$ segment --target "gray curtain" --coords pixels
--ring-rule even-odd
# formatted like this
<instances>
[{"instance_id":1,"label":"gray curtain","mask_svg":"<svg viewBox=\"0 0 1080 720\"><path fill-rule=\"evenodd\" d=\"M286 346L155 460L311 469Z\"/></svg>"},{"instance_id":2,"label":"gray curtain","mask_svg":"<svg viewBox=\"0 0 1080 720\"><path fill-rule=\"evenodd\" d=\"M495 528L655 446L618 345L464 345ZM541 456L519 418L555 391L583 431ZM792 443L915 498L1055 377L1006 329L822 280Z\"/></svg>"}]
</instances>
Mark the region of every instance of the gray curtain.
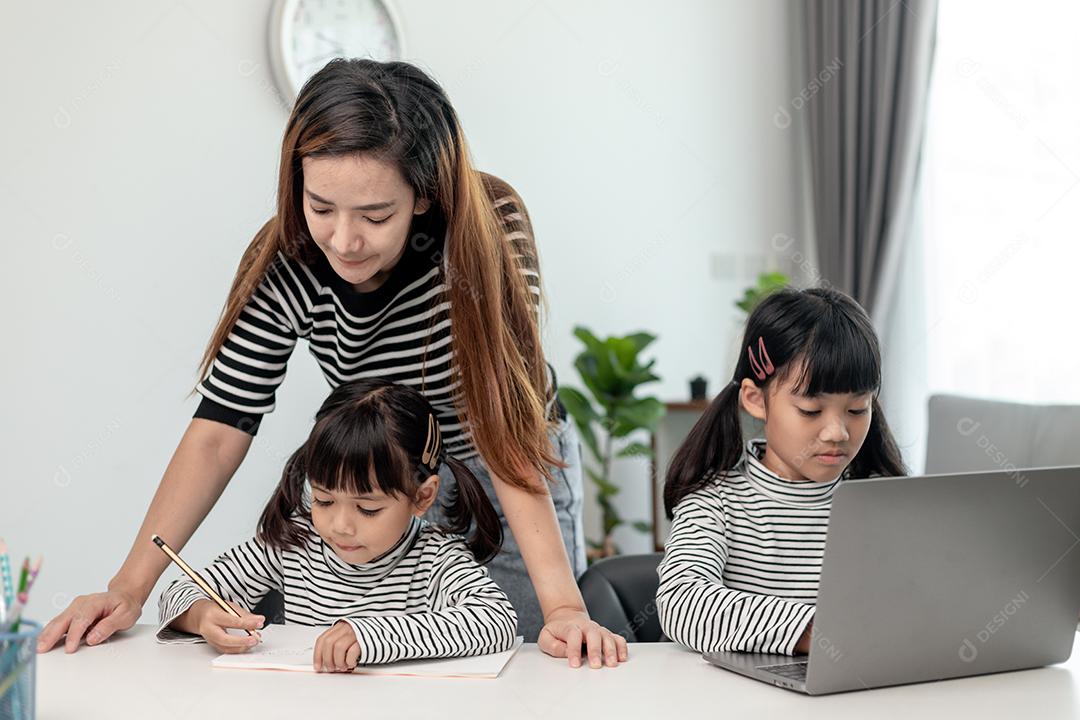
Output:
<instances>
[{"instance_id":1,"label":"gray curtain","mask_svg":"<svg viewBox=\"0 0 1080 720\"><path fill-rule=\"evenodd\" d=\"M884 328L901 251L909 227L924 132L926 107L935 39L937 0L808 0L796 14L803 37L805 67L796 75L804 84L800 94L808 132L814 233L821 280L851 295L867 309L880 331Z\"/></svg>"}]
</instances>

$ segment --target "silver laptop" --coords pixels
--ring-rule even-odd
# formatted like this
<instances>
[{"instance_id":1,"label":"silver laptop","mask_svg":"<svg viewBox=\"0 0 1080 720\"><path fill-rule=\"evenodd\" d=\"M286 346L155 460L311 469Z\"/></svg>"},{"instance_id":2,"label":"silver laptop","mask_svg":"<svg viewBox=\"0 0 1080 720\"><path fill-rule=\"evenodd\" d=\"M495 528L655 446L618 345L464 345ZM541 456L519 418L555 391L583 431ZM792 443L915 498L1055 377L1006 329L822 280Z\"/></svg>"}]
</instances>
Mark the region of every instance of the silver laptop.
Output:
<instances>
[{"instance_id":1,"label":"silver laptop","mask_svg":"<svg viewBox=\"0 0 1080 720\"><path fill-rule=\"evenodd\" d=\"M1031 668L1066 661L1073 647L1080 610L1080 466L845 481L836 490L830 517L809 656L794 656L723 652L705 654L705 659L719 667L788 689L814 695Z\"/></svg>"}]
</instances>

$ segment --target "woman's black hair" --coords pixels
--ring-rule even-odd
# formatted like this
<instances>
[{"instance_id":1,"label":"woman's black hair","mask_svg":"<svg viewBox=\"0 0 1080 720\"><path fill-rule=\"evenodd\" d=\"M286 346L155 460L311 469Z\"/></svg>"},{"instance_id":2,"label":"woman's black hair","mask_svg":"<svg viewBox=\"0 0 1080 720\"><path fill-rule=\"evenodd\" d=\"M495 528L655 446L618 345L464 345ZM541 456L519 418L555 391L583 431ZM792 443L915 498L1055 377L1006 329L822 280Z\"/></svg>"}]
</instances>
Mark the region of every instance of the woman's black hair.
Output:
<instances>
[{"instance_id":1,"label":"woman's black hair","mask_svg":"<svg viewBox=\"0 0 1080 720\"><path fill-rule=\"evenodd\" d=\"M873 393L870 428L863 445L845 473L847 477L900 476L908 473L876 396L881 386L881 358L878 340L869 317L860 305L844 293L828 288L795 289L786 287L767 296L756 306L747 321L738 363L732 380L713 400L672 459L667 472L664 490L664 508L669 519L682 498L708 484L716 474L735 470L743 456L745 444L741 429L739 396L742 379L749 378L764 391L775 382L783 382L795 371L794 390L812 397L824 393ZM773 372L763 373L765 361L773 365ZM759 344L767 349L763 358Z\"/></svg>"},{"instance_id":2,"label":"woman's black hair","mask_svg":"<svg viewBox=\"0 0 1080 720\"><path fill-rule=\"evenodd\" d=\"M441 462L447 464L457 483L442 508L448 521L443 530L465 536L474 525L475 530L467 545L479 562L486 563L498 553L503 541L502 523L475 475L462 462L446 453L441 443L436 414L426 399L416 390L379 378L344 383L333 390L316 413L316 422L307 440L289 457L278 485L260 518L257 535L265 544L279 548L304 546L305 530L294 519L295 514L310 512L303 502L305 480L328 490L360 495L376 491L413 500L421 484L436 473Z\"/></svg>"}]
</instances>

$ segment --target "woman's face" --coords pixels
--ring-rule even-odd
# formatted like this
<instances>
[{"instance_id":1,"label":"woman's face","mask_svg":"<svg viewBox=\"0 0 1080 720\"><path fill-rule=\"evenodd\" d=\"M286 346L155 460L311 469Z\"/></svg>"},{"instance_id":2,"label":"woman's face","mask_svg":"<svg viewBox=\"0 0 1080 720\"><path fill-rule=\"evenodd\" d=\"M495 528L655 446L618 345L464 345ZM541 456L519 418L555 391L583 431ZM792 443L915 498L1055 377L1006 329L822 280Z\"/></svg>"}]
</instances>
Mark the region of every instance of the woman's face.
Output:
<instances>
[{"instance_id":1,"label":"woman's face","mask_svg":"<svg viewBox=\"0 0 1080 720\"><path fill-rule=\"evenodd\" d=\"M797 372L792 372L784 382L774 382L769 385L767 402L763 391L747 378L743 380L740 394L742 407L754 417L765 422L766 449L763 461L766 467L785 479L797 481L830 482L839 477L861 449L869 430L873 393L847 393L810 396L799 393L793 386Z\"/></svg>"},{"instance_id":2,"label":"woman's face","mask_svg":"<svg viewBox=\"0 0 1080 720\"><path fill-rule=\"evenodd\" d=\"M306 157L302 159L304 213L309 232L338 275L358 291L366 292L378 289L404 253L413 216L427 211L431 205L427 199L418 199L396 165L366 154L332 157Z\"/></svg>"}]
</instances>

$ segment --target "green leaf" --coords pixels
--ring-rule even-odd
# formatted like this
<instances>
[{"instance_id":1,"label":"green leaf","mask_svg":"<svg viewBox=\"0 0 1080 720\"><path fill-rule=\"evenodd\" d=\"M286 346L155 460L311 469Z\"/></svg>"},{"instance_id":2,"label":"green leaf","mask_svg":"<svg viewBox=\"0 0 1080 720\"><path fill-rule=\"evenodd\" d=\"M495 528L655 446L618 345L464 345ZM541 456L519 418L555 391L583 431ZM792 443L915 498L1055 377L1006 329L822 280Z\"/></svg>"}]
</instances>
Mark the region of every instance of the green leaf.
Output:
<instances>
[{"instance_id":1,"label":"green leaf","mask_svg":"<svg viewBox=\"0 0 1080 720\"><path fill-rule=\"evenodd\" d=\"M604 518L604 526L605 536L610 534L614 529L623 524L623 522L616 512L613 511Z\"/></svg>"},{"instance_id":2,"label":"green leaf","mask_svg":"<svg viewBox=\"0 0 1080 720\"><path fill-rule=\"evenodd\" d=\"M744 292L743 298L734 304L748 314L769 294L789 284L789 279L784 274L776 272L760 273L757 284L748 288Z\"/></svg>"},{"instance_id":3,"label":"green leaf","mask_svg":"<svg viewBox=\"0 0 1080 720\"><path fill-rule=\"evenodd\" d=\"M626 339L633 343L637 353L639 353L645 348L657 339L657 336L647 332L638 332L626 336Z\"/></svg>"},{"instance_id":4,"label":"green leaf","mask_svg":"<svg viewBox=\"0 0 1080 720\"><path fill-rule=\"evenodd\" d=\"M575 418L575 424L584 443L592 455L594 460L599 463L603 463L603 457L599 448L599 444L594 431L591 425L583 425L580 421Z\"/></svg>"},{"instance_id":5,"label":"green leaf","mask_svg":"<svg viewBox=\"0 0 1080 720\"><path fill-rule=\"evenodd\" d=\"M576 326L572 333L581 340L586 346L587 350L595 354L602 352L602 343L591 331L583 326Z\"/></svg>"},{"instance_id":6,"label":"green leaf","mask_svg":"<svg viewBox=\"0 0 1080 720\"><path fill-rule=\"evenodd\" d=\"M563 386L558 389L559 399L571 415L584 423L589 423L600 420L600 416L592 406L589 400L578 390L570 386Z\"/></svg>"},{"instance_id":7,"label":"green leaf","mask_svg":"<svg viewBox=\"0 0 1080 720\"><path fill-rule=\"evenodd\" d=\"M616 407L614 414L616 420L621 424L651 431L655 429L656 425L666 412L665 406L656 397L645 397L647 398L635 399L633 402Z\"/></svg>"},{"instance_id":8,"label":"green leaf","mask_svg":"<svg viewBox=\"0 0 1080 720\"><path fill-rule=\"evenodd\" d=\"M635 367L632 371L624 375L624 380L627 385L627 395L630 395L637 386L661 379L650 371L656 361L650 361L647 365Z\"/></svg>"},{"instance_id":9,"label":"green leaf","mask_svg":"<svg viewBox=\"0 0 1080 720\"><path fill-rule=\"evenodd\" d=\"M617 369L617 374L621 377L625 377L636 369L639 365L637 359L638 350L634 342L627 338L611 337L606 340L610 353L612 354L613 362Z\"/></svg>"},{"instance_id":10,"label":"green leaf","mask_svg":"<svg viewBox=\"0 0 1080 720\"><path fill-rule=\"evenodd\" d=\"M619 395L625 392L625 379L630 371L632 371L632 366L625 366L619 354L617 338L609 338L605 344L606 350L605 357L608 365L611 369L612 375L617 386L612 388L612 395Z\"/></svg>"},{"instance_id":11,"label":"green leaf","mask_svg":"<svg viewBox=\"0 0 1080 720\"><path fill-rule=\"evenodd\" d=\"M639 442L631 442L624 447L617 453L617 457L645 457L647 458L652 457L653 453L650 446Z\"/></svg>"},{"instance_id":12,"label":"green leaf","mask_svg":"<svg viewBox=\"0 0 1080 720\"><path fill-rule=\"evenodd\" d=\"M575 359L575 366L586 386L596 399L603 406L610 405L613 399L616 381L609 361L606 357L602 360L598 357L583 352Z\"/></svg>"},{"instance_id":13,"label":"green leaf","mask_svg":"<svg viewBox=\"0 0 1080 720\"><path fill-rule=\"evenodd\" d=\"M602 462L603 459L593 427L593 423L599 423L603 418L592 406L588 399L578 389L567 386L563 386L558 389L558 397L574 420L582 439L591 452L597 462Z\"/></svg>"},{"instance_id":14,"label":"green leaf","mask_svg":"<svg viewBox=\"0 0 1080 720\"><path fill-rule=\"evenodd\" d=\"M652 528L651 524L647 522L643 521L636 521L631 524L635 529L641 532L646 533L650 532Z\"/></svg>"},{"instance_id":15,"label":"green leaf","mask_svg":"<svg viewBox=\"0 0 1080 720\"><path fill-rule=\"evenodd\" d=\"M603 496L606 498L611 498L621 493L621 488L618 486L606 481L597 484L603 492Z\"/></svg>"},{"instance_id":16,"label":"green leaf","mask_svg":"<svg viewBox=\"0 0 1080 720\"><path fill-rule=\"evenodd\" d=\"M597 486L600 491L599 498L601 502L606 498L616 495L620 492L620 488L607 480L602 475L588 468L587 473L590 478Z\"/></svg>"}]
</instances>

